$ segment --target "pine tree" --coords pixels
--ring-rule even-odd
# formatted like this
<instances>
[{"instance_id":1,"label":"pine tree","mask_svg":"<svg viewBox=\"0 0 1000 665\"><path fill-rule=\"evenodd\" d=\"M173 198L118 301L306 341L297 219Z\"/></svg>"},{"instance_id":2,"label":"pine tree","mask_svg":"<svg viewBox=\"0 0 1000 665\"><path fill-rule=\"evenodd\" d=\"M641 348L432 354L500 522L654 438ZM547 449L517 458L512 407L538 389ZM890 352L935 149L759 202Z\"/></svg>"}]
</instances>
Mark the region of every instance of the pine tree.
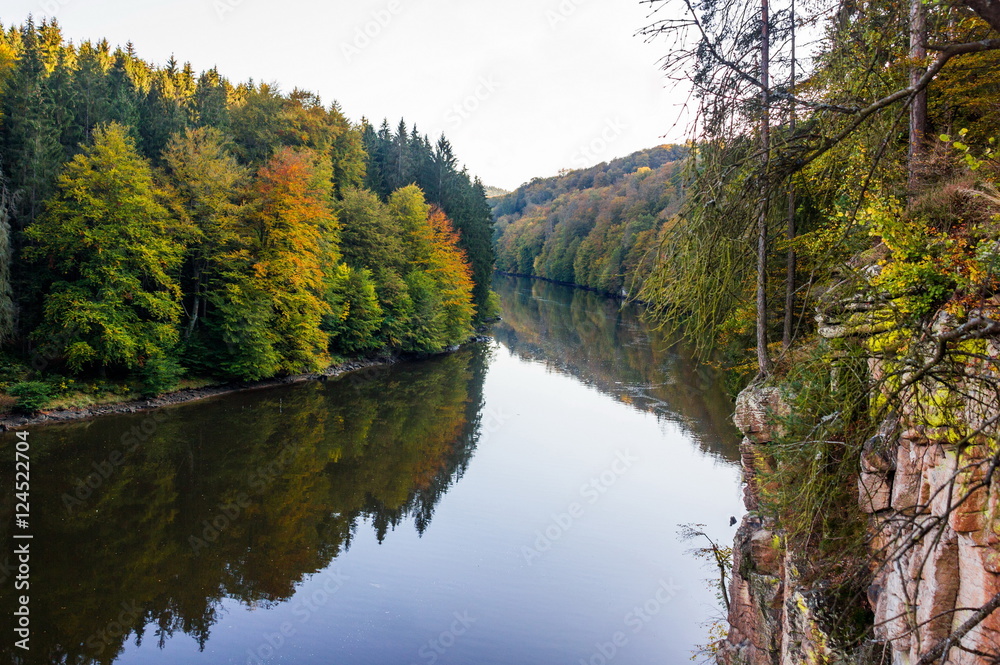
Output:
<instances>
[{"instance_id":1,"label":"pine tree","mask_svg":"<svg viewBox=\"0 0 1000 665\"><path fill-rule=\"evenodd\" d=\"M86 41L80 46L76 69L73 79L73 94L76 117L75 124L79 129L79 143L90 143L94 129L97 125L110 120L110 85L109 74L112 64L112 57L106 40L95 44Z\"/></svg>"},{"instance_id":2,"label":"pine tree","mask_svg":"<svg viewBox=\"0 0 1000 665\"><path fill-rule=\"evenodd\" d=\"M0 345L10 340L14 332L15 310L14 294L11 279L11 266L13 258L12 247L10 235L11 229L9 222L11 204L10 195L2 167L0 162Z\"/></svg>"},{"instance_id":3,"label":"pine tree","mask_svg":"<svg viewBox=\"0 0 1000 665\"><path fill-rule=\"evenodd\" d=\"M231 87L219 74L217 70L214 68L200 75L192 102L193 110L196 116L195 123L202 127L213 127L224 132L228 131L231 122L228 104L228 88Z\"/></svg>"},{"instance_id":4,"label":"pine tree","mask_svg":"<svg viewBox=\"0 0 1000 665\"><path fill-rule=\"evenodd\" d=\"M12 73L9 77L3 95L3 124L0 128L0 147L5 157L11 186L15 194L14 220L16 227L22 228L31 223L42 210L42 204L52 192L56 174L63 160L64 151L60 142L61 128L55 124L53 103L46 82L47 75L43 47L39 38L39 32L30 19L21 30L23 50Z\"/></svg>"},{"instance_id":5,"label":"pine tree","mask_svg":"<svg viewBox=\"0 0 1000 665\"><path fill-rule=\"evenodd\" d=\"M363 144L362 129L351 125L343 113L339 104L334 102L327 113L333 134L331 142L331 159L333 171L334 194L339 199L348 188L356 188L362 185L365 177L366 159Z\"/></svg>"}]
</instances>

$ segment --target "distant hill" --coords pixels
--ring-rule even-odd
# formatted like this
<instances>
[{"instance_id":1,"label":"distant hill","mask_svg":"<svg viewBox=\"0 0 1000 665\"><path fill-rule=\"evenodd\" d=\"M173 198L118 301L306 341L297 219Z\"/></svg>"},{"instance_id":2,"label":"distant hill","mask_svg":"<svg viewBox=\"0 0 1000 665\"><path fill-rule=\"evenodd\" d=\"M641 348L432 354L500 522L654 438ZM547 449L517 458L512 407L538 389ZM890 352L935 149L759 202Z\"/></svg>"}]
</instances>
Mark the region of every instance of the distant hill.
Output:
<instances>
[{"instance_id":1,"label":"distant hill","mask_svg":"<svg viewBox=\"0 0 1000 665\"><path fill-rule=\"evenodd\" d=\"M664 228L678 209L681 200L680 167L687 150L683 146L663 145L591 167L547 178L535 178L508 195L489 199L496 219L497 268L502 272L540 277L587 287L614 294L633 293L649 269Z\"/></svg>"},{"instance_id":2,"label":"distant hill","mask_svg":"<svg viewBox=\"0 0 1000 665\"><path fill-rule=\"evenodd\" d=\"M485 193L487 198L494 198L504 196L510 194L509 190L505 190L497 187L489 186L484 186Z\"/></svg>"}]
</instances>

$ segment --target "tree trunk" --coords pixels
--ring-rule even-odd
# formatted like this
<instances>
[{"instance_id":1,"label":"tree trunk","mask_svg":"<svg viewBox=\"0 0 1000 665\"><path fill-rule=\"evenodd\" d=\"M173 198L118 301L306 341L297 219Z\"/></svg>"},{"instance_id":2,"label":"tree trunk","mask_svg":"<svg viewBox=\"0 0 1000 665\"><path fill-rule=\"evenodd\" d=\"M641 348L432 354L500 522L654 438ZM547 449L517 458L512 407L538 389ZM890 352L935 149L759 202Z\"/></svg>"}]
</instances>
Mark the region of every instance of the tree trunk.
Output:
<instances>
[{"instance_id":1,"label":"tree trunk","mask_svg":"<svg viewBox=\"0 0 1000 665\"><path fill-rule=\"evenodd\" d=\"M770 121L769 116L769 33L768 0L761 0L761 17L762 21L761 34L762 41L761 52L762 113L761 128L761 146L763 158L761 203L758 220L757 259L756 330L759 374L762 378L771 372L771 363L768 353L766 279L767 255L767 219L770 199L769 182Z\"/></svg>"},{"instance_id":2,"label":"tree trunk","mask_svg":"<svg viewBox=\"0 0 1000 665\"><path fill-rule=\"evenodd\" d=\"M199 317L199 312L201 305L201 294L202 270L197 270L194 289L192 308L187 328L185 334L185 340L189 339L195 330Z\"/></svg>"},{"instance_id":3,"label":"tree trunk","mask_svg":"<svg viewBox=\"0 0 1000 665\"><path fill-rule=\"evenodd\" d=\"M794 305L796 266L796 258L792 243L796 234L796 223L795 218L796 206L795 193L791 176L788 185L788 206L786 235L789 243L786 260L786 291L783 328L783 348L788 349L791 344L794 318ZM796 80L796 62L795 39L796 32L794 0L792 0L790 12L791 28L790 38L791 66L789 91L794 97ZM789 134L794 135L796 124L796 110L794 100L790 103L789 120Z\"/></svg>"},{"instance_id":4,"label":"tree trunk","mask_svg":"<svg viewBox=\"0 0 1000 665\"><path fill-rule=\"evenodd\" d=\"M911 197L916 188L918 165L923 152L927 122L927 93L925 87L913 97L910 109L909 126L908 181ZM926 10L921 0L911 0L910 9L910 85L916 85L926 71L923 65L927 55L927 45Z\"/></svg>"}]
</instances>

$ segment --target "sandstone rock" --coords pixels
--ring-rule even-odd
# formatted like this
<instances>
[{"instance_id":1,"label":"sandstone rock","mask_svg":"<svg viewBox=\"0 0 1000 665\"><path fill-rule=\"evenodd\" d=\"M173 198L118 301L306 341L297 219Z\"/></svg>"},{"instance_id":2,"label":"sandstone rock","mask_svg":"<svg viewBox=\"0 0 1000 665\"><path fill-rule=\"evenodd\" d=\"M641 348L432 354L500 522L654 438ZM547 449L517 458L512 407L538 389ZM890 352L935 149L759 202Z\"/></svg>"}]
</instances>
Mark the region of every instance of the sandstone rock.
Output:
<instances>
[{"instance_id":1,"label":"sandstone rock","mask_svg":"<svg viewBox=\"0 0 1000 665\"><path fill-rule=\"evenodd\" d=\"M1000 553L995 546L984 548L983 557L983 566L986 571L993 574L1000 574Z\"/></svg>"},{"instance_id":2,"label":"sandstone rock","mask_svg":"<svg viewBox=\"0 0 1000 665\"><path fill-rule=\"evenodd\" d=\"M861 456L861 467L863 471L870 473L886 473L896 470L895 442L892 438L892 434L896 427L896 420L889 418L881 424L879 433L868 439L862 447Z\"/></svg>"},{"instance_id":3,"label":"sandstone rock","mask_svg":"<svg viewBox=\"0 0 1000 665\"><path fill-rule=\"evenodd\" d=\"M978 487L970 490L969 486L961 485L956 490L956 505L953 511L949 516L949 523L956 532L965 533L980 532L976 545L989 545L985 532L988 494L986 487Z\"/></svg>"},{"instance_id":4,"label":"sandstone rock","mask_svg":"<svg viewBox=\"0 0 1000 665\"><path fill-rule=\"evenodd\" d=\"M900 435L899 439L905 439L914 445L926 445L930 443L930 441L925 434L925 426L913 426L906 430Z\"/></svg>"},{"instance_id":5,"label":"sandstone rock","mask_svg":"<svg viewBox=\"0 0 1000 665\"><path fill-rule=\"evenodd\" d=\"M956 532L946 527L935 537L925 537L923 547L919 557L913 557L918 564L919 571L914 577L917 581L916 616L920 640L919 643L923 645L935 643L949 634L952 626L952 613L954 609L959 587L959 561L957 537Z\"/></svg>"},{"instance_id":6,"label":"sandstone rock","mask_svg":"<svg viewBox=\"0 0 1000 665\"><path fill-rule=\"evenodd\" d=\"M806 594L796 590L790 594L785 604L784 625L784 638L781 651L781 665L825 664L836 662L837 658L830 646L830 639L820 626L809 598Z\"/></svg>"},{"instance_id":7,"label":"sandstone rock","mask_svg":"<svg viewBox=\"0 0 1000 665\"><path fill-rule=\"evenodd\" d=\"M906 440L901 440L897 452L896 470L893 481L891 506L894 510L910 514L916 513L920 502L920 493L922 482L922 470L918 464L914 451L914 447L909 445Z\"/></svg>"},{"instance_id":8,"label":"sandstone rock","mask_svg":"<svg viewBox=\"0 0 1000 665\"><path fill-rule=\"evenodd\" d=\"M959 570L960 583L955 605L960 609L954 613L952 629L956 628L967 620L974 609L980 607L1000 591L1000 576L986 570L983 560L985 548L977 547L971 537L966 534L958 534ZM1000 612L995 612L968 634L962 641L963 646L987 652L995 652L1000 644ZM983 660L955 649L951 652L949 663L953 662L962 665L981 664Z\"/></svg>"},{"instance_id":9,"label":"sandstone rock","mask_svg":"<svg viewBox=\"0 0 1000 665\"><path fill-rule=\"evenodd\" d=\"M885 472L878 472L870 473L863 471L858 478L859 506L864 513L873 513L888 509L890 506L892 494L892 485Z\"/></svg>"},{"instance_id":10,"label":"sandstone rock","mask_svg":"<svg viewBox=\"0 0 1000 665\"><path fill-rule=\"evenodd\" d=\"M908 571L911 555L904 555L899 561L883 570L876 582L881 588L874 611L874 620L876 627L876 635L888 641L895 652L909 653L911 646L911 628L914 624L913 585L909 581Z\"/></svg>"},{"instance_id":11,"label":"sandstone rock","mask_svg":"<svg viewBox=\"0 0 1000 665\"><path fill-rule=\"evenodd\" d=\"M750 439L744 438L740 445L741 464L743 473L744 483L744 504L748 511L753 511L759 509L759 494L757 486L758 470L758 456L757 445L753 443Z\"/></svg>"},{"instance_id":12,"label":"sandstone rock","mask_svg":"<svg viewBox=\"0 0 1000 665\"><path fill-rule=\"evenodd\" d=\"M783 399L779 390L771 387L751 387L745 389L738 395L733 420L736 426L754 443L767 443L782 435L784 430L779 421L790 414L790 409Z\"/></svg>"},{"instance_id":13,"label":"sandstone rock","mask_svg":"<svg viewBox=\"0 0 1000 665\"><path fill-rule=\"evenodd\" d=\"M757 571L780 578L783 574L782 568L783 554L780 548L780 540L774 533L767 529L759 529L750 536L750 554Z\"/></svg>"},{"instance_id":14,"label":"sandstone rock","mask_svg":"<svg viewBox=\"0 0 1000 665\"><path fill-rule=\"evenodd\" d=\"M929 505L931 514L941 517L946 516L957 501L955 481L958 468L956 456L953 451L944 451L940 445L935 445L919 450L929 450L933 453L917 458L915 463L921 470L922 479L921 500Z\"/></svg>"},{"instance_id":15,"label":"sandstone rock","mask_svg":"<svg viewBox=\"0 0 1000 665\"><path fill-rule=\"evenodd\" d=\"M717 660L726 665L777 665L781 630L780 609L783 599L781 578L756 573L751 542L753 535L764 530L760 518L747 514L736 533L734 544L732 577L730 583L730 609L728 617L730 633L720 648Z\"/></svg>"}]
</instances>

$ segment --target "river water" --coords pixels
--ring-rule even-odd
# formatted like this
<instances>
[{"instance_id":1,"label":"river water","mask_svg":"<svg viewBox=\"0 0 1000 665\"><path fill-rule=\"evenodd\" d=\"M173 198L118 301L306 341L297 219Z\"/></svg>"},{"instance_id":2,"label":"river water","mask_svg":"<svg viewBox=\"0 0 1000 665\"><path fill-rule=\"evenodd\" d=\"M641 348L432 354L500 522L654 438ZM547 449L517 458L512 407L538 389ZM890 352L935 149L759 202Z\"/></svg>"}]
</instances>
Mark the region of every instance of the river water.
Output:
<instances>
[{"instance_id":1,"label":"river water","mask_svg":"<svg viewBox=\"0 0 1000 665\"><path fill-rule=\"evenodd\" d=\"M671 664L687 662L720 610L710 583L714 570L688 552L698 544L677 539L678 524L701 523L719 542L731 543L730 517L741 514L737 438L728 420L732 407L711 371L683 359L626 307L592 293L541 282L498 277L504 312L493 340L445 356L363 371L335 380L240 393L152 412L35 429L31 435L31 651L13 649L10 628L0 644L0 663L406 665L411 663L481 665ZM0 571L0 625L8 626L16 606L12 572ZM0 537L12 544L14 501L9 490L0 497ZM12 487L14 439L3 436L2 488Z\"/></svg>"}]
</instances>

